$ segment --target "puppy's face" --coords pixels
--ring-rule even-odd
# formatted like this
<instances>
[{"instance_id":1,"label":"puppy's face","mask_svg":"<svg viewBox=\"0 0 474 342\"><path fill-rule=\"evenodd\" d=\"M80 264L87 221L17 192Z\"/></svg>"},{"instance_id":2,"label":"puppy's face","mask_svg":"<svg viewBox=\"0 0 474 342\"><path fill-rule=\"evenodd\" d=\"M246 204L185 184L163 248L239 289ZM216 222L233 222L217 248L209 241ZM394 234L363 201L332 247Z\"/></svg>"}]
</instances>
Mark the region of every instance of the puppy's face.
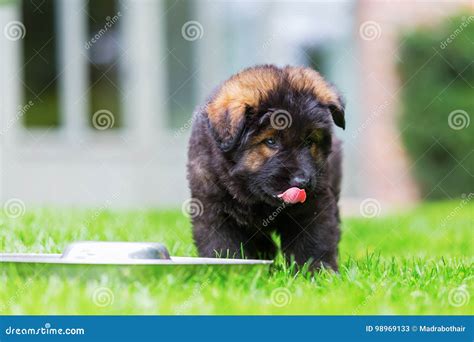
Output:
<instances>
[{"instance_id":1,"label":"puppy's face","mask_svg":"<svg viewBox=\"0 0 474 342\"><path fill-rule=\"evenodd\" d=\"M262 201L272 205L277 205L281 202L277 196L293 186L304 190L309 193L324 185L324 169L331 147L332 125L344 126L343 106L338 95L329 84L324 81L319 74L310 69L288 67L283 69L266 66L246 70L227 81L209 104L207 110L211 130L224 155L231 163L231 175L249 195L249 200Z\"/></svg>"},{"instance_id":2,"label":"puppy's face","mask_svg":"<svg viewBox=\"0 0 474 342\"><path fill-rule=\"evenodd\" d=\"M235 163L233 174L241 179L244 184L246 183L248 191L257 198L271 204L275 204L281 202L277 196L289 188L296 187L310 193L323 184L322 171L327 160L331 145L331 135L330 124L318 119L327 116L326 110L316 105L305 108L289 108L283 109L267 108L258 121L251 124L249 128L245 130L241 141L233 156Z\"/></svg>"}]
</instances>

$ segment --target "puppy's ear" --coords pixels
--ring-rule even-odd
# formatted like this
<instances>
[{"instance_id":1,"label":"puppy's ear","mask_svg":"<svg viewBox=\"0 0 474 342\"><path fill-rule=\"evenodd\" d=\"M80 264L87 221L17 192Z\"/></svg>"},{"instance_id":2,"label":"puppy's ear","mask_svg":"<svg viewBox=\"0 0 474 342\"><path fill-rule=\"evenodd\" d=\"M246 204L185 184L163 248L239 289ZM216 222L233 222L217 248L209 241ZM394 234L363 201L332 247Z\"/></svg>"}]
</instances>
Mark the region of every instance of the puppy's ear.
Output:
<instances>
[{"instance_id":1,"label":"puppy's ear","mask_svg":"<svg viewBox=\"0 0 474 342\"><path fill-rule=\"evenodd\" d=\"M220 149L224 152L228 152L234 148L240 139L245 125L247 109L248 105L244 103L242 104L230 103L226 104L212 102L208 104L207 110L208 120L210 130Z\"/></svg>"},{"instance_id":2,"label":"puppy's ear","mask_svg":"<svg viewBox=\"0 0 474 342\"><path fill-rule=\"evenodd\" d=\"M210 129L213 135L222 151L227 152L234 148L239 141L245 126L247 117L255 113L259 105L271 90L276 88L279 80L279 76L276 68L272 66L261 66L247 69L235 75L224 83L207 105L206 110Z\"/></svg>"},{"instance_id":3,"label":"puppy's ear","mask_svg":"<svg viewBox=\"0 0 474 342\"><path fill-rule=\"evenodd\" d=\"M345 129L345 107L344 102L335 87L325 80L319 73L314 70L309 68L288 66L284 69L291 86L301 91L311 92L321 104L327 107L331 113L334 123L339 127Z\"/></svg>"},{"instance_id":4,"label":"puppy's ear","mask_svg":"<svg viewBox=\"0 0 474 342\"><path fill-rule=\"evenodd\" d=\"M340 96L338 94L336 102L331 102L328 107L332 115L333 120L335 124L343 129L345 129L345 106L344 102Z\"/></svg>"}]
</instances>

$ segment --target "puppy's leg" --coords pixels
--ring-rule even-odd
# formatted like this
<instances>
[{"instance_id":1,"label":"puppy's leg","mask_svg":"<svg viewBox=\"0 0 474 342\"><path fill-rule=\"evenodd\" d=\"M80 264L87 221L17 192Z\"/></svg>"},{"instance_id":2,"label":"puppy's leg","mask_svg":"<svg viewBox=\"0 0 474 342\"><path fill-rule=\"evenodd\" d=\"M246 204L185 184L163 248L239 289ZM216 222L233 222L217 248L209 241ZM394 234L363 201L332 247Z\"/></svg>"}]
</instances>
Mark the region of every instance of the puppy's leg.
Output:
<instances>
[{"instance_id":1,"label":"puppy's leg","mask_svg":"<svg viewBox=\"0 0 474 342\"><path fill-rule=\"evenodd\" d=\"M310 216L303 215L299 217L290 213L285 221L286 229L282 231L281 237L282 241L282 250L288 260L293 259L299 266L311 260L311 269L316 270L323 266L338 271L337 259L338 253L338 244L340 237L339 221L337 217L337 206L333 198L328 200L330 204L316 211L314 215Z\"/></svg>"},{"instance_id":2,"label":"puppy's leg","mask_svg":"<svg viewBox=\"0 0 474 342\"><path fill-rule=\"evenodd\" d=\"M231 218L217 220L215 219L208 223L203 221L199 222L194 222L193 227L193 235L200 257L206 257L239 258L256 258L259 254L258 246L256 243L256 237L242 227L233 222Z\"/></svg>"},{"instance_id":3,"label":"puppy's leg","mask_svg":"<svg viewBox=\"0 0 474 342\"><path fill-rule=\"evenodd\" d=\"M282 236L282 250L288 261L294 260L298 265L302 265L307 262L311 262L310 266L311 270L316 270L322 267L334 269L333 270L338 272L337 257L337 247L333 245L327 245L327 242L318 237L317 228L314 226L305 229L305 231L300 231L299 235L289 234ZM334 239L333 235L330 239Z\"/></svg>"}]
</instances>

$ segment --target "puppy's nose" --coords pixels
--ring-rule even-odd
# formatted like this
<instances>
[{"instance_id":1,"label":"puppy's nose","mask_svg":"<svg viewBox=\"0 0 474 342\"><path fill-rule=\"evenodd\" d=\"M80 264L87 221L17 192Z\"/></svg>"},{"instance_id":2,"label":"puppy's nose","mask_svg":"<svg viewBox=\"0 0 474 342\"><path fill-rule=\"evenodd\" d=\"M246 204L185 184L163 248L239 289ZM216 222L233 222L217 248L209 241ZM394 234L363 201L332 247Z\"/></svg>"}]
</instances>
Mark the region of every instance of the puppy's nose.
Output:
<instances>
[{"instance_id":1,"label":"puppy's nose","mask_svg":"<svg viewBox=\"0 0 474 342\"><path fill-rule=\"evenodd\" d=\"M309 181L310 180L304 177L296 176L291 180L290 185L296 187L300 188L304 188L308 185Z\"/></svg>"}]
</instances>

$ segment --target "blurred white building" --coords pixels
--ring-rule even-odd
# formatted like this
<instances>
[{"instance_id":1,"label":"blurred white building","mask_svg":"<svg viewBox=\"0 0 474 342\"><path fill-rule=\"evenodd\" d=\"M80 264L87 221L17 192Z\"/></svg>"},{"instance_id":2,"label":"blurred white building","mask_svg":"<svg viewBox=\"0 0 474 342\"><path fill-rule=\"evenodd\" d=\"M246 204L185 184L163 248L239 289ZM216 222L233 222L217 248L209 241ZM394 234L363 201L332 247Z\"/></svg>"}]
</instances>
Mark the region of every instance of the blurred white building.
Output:
<instances>
[{"instance_id":1,"label":"blurred white building","mask_svg":"<svg viewBox=\"0 0 474 342\"><path fill-rule=\"evenodd\" d=\"M221 81L242 68L260 63L293 64L311 64L311 52L317 52L329 77L350 95L352 62L337 61L351 47L352 3L325 3L198 1L160 1L148 0L105 2L105 15L93 17L95 2L82 0L31 2L9 1L0 6L0 26L4 34L0 37L1 65L1 173L0 194L3 201L13 197L28 203L43 205L86 205L139 206L178 205L189 196L185 174L186 149L192 109ZM106 65L103 75L112 85L109 90L95 93L92 66ZM31 89L27 81L35 75L29 75L49 68L55 76L40 89ZM93 106L94 97L118 97L112 108ZM44 105L51 93L58 105ZM55 109L58 117L43 120L41 116L50 116ZM354 110L350 108L348 117L351 122ZM345 19L334 25L334 17ZM52 51L54 57L47 59L48 49ZM29 63L36 63L38 68L28 68ZM112 78L108 72L112 67L115 71Z\"/></svg>"},{"instance_id":2,"label":"blurred white building","mask_svg":"<svg viewBox=\"0 0 474 342\"><path fill-rule=\"evenodd\" d=\"M30 205L62 205L134 207L153 206L179 206L188 195L185 167L191 112L217 84L242 68L262 63L309 65L319 70L342 91L347 103L347 131L337 133L345 142L344 198L373 197L398 203L416 198L416 190L411 182L393 118L395 110L391 98L385 99L386 93L395 92L397 86L392 65L397 52L396 29L400 23L417 21L412 13L424 13L425 18L434 14L430 3L417 5L418 12L406 6L376 6L375 2L247 1L113 0L94 1L76 0L13 1L0 3L0 120L0 201L17 198ZM382 150L380 144L388 141L393 144ZM393 174L404 176L394 181Z\"/></svg>"}]
</instances>

